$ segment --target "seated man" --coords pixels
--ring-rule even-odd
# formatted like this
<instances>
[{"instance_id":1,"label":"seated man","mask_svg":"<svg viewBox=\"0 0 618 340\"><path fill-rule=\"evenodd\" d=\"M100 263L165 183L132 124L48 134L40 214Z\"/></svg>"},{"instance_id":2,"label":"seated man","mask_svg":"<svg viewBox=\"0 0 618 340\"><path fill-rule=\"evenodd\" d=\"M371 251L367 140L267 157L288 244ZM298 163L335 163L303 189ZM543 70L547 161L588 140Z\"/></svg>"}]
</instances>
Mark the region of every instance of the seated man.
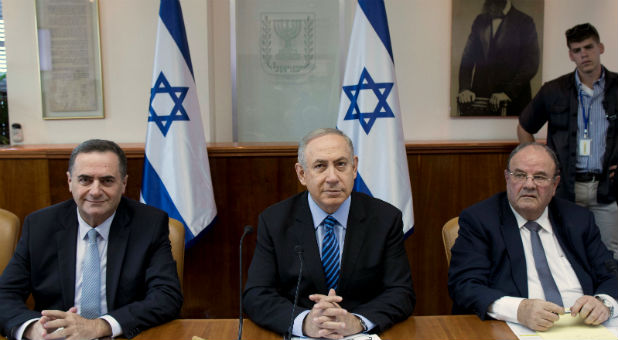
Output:
<instances>
[{"instance_id":1,"label":"seated man","mask_svg":"<svg viewBox=\"0 0 618 340\"><path fill-rule=\"evenodd\" d=\"M26 217L21 236L13 257L0 277L0 328L3 334L12 339L70 338L75 339L90 339L122 335L129 338L148 328L171 320L177 316L182 304L182 295L168 235L169 231L167 213L123 197L127 181L127 162L123 150L113 142L101 140L88 140L75 148L70 157L67 177L72 199L35 212ZM30 311L24 302L31 293L34 297L35 309Z\"/></svg>"},{"instance_id":2,"label":"seated man","mask_svg":"<svg viewBox=\"0 0 618 340\"><path fill-rule=\"evenodd\" d=\"M490 318L520 323L534 330L548 330L568 309L573 316L579 315L588 324L597 325L616 315L618 292L618 279L612 271L613 262L611 254L603 244L592 213L584 208L554 196L560 178L558 161L552 150L541 144L532 143L519 145L510 155L505 172L507 192L498 194L463 211L459 220L459 235L453 247L448 279L449 292L454 304L453 313L475 313L482 319Z\"/></svg>"},{"instance_id":3,"label":"seated man","mask_svg":"<svg viewBox=\"0 0 618 340\"><path fill-rule=\"evenodd\" d=\"M351 140L337 129L317 129L304 137L298 148L298 162L295 166L298 179L308 190L269 207L259 217L257 246L250 267L243 297L245 311L255 323L282 334L288 331L296 288L301 256L304 264L299 290L298 307L295 311L292 334L299 336L338 338L366 331L381 332L412 314L415 301L409 265L403 242L403 225L401 212L390 204L352 191L358 163Z\"/></svg>"}]
</instances>

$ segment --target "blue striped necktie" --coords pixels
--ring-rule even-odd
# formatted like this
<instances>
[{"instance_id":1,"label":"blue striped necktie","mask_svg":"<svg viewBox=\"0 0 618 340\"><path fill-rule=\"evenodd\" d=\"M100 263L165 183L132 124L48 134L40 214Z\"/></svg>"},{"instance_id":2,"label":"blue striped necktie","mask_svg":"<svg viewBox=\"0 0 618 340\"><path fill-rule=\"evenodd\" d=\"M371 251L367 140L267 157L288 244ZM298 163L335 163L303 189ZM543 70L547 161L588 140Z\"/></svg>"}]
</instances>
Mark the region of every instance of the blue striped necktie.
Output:
<instances>
[{"instance_id":1,"label":"blue striped necktie","mask_svg":"<svg viewBox=\"0 0 618 340\"><path fill-rule=\"evenodd\" d=\"M546 301L552 302L560 306L563 306L563 302L561 296L554 279L551 273L540 237L538 233L540 229L540 225L533 221L529 221L523 226L530 230L530 237L534 261L541 285L543 289Z\"/></svg>"},{"instance_id":2,"label":"blue striped necktie","mask_svg":"<svg viewBox=\"0 0 618 340\"><path fill-rule=\"evenodd\" d=\"M336 219L329 215L323 220L324 234L322 242L322 262L327 286L329 290L332 288L336 290L339 278L340 267L339 252L339 245L334 230L334 228L337 223Z\"/></svg>"},{"instance_id":3,"label":"blue striped necktie","mask_svg":"<svg viewBox=\"0 0 618 340\"><path fill-rule=\"evenodd\" d=\"M97 243L98 232L93 227L87 234L88 243L83 263L82 280L81 311L81 316L90 319L98 318L101 314L100 301L101 278L99 253Z\"/></svg>"}]
</instances>

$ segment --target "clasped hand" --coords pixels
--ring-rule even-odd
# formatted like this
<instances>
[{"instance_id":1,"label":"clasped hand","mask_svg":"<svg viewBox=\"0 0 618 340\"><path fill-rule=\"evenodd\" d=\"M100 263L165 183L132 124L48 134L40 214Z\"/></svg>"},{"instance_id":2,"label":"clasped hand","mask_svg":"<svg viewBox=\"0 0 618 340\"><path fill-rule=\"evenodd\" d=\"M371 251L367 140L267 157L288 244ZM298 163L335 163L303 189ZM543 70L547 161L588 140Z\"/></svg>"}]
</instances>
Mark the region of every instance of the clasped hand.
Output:
<instances>
[{"instance_id":1,"label":"clasped hand","mask_svg":"<svg viewBox=\"0 0 618 340\"><path fill-rule=\"evenodd\" d=\"M342 297L336 295L335 289L331 289L327 295L317 294L313 294L309 296L310 300L315 302L311 310L306 316L303 322L303 333L310 337L317 338L340 339L346 336L362 332L363 328L358 317L344 309L339 305L342 301Z\"/></svg>"},{"instance_id":2,"label":"clasped hand","mask_svg":"<svg viewBox=\"0 0 618 340\"><path fill-rule=\"evenodd\" d=\"M72 307L66 312L55 310L45 310L41 312L42 316L39 320L27 327L23 335L24 338L33 339L44 339L48 340L55 339L94 339L112 335L111 327L104 319L86 319L77 314L77 307Z\"/></svg>"},{"instance_id":3,"label":"clasped hand","mask_svg":"<svg viewBox=\"0 0 618 340\"><path fill-rule=\"evenodd\" d=\"M553 303L538 299L524 299L518 307L517 316L519 323L524 325L533 330L540 331L545 331L552 327L555 322L559 320L561 314L565 314L565 309L562 307ZM585 324L598 325L605 321L609 318L609 309L593 296L586 295L579 298L570 309L570 313L574 317L578 315L584 320Z\"/></svg>"}]
</instances>

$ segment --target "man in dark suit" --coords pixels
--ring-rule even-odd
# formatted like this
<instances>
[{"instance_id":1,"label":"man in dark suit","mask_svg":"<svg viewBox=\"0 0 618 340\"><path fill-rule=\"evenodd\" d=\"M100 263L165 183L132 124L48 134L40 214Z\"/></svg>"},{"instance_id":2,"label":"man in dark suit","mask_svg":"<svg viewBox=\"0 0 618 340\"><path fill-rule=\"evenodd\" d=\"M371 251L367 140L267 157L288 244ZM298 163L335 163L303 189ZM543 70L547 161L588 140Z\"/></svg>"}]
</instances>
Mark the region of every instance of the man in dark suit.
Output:
<instances>
[{"instance_id":1,"label":"man in dark suit","mask_svg":"<svg viewBox=\"0 0 618 340\"><path fill-rule=\"evenodd\" d=\"M298 307L294 312L293 334L298 336L323 337L335 339L365 331L380 332L411 315L415 304L415 299L409 265L403 242L403 225L401 212L390 204L352 191L358 160L354 154L352 142L346 135L336 129L318 129L305 136L299 145L296 172L299 180L308 190L267 208L259 217L258 238L243 297L245 312L258 324L279 333L286 333L290 322L301 256L304 264L300 285Z\"/></svg>"},{"instance_id":2,"label":"man in dark suit","mask_svg":"<svg viewBox=\"0 0 618 340\"><path fill-rule=\"evenodd\" d=\"M536 29L532 18L513 7L510 0L486 0L484 4L483 13L477 16L473 23L472 28L462 55L459 73L459 94L457 99L459 104L464 106L475 101L477 97L489 98L490 114L500 115L501 105L506 105L506 115L518 115L531 99L531 89L530 82L538 70L540 55Z\"/></svg>"},{"instance_id":3,"label":"man in dark suit","mask_svg":"<svg viewBox=\"0 0 618 340\"><path fill-rule=\"evenodd\" d=\"M76 147L71 154L67 176L72 199L35 212L26 217L19 242L13 257L0 278L0 326L4 335L10 338L47 339L65 338L70 339L89 339L122 335L131 338L147 328L169 321L177 316L182 304L182 296L168 236L168 215L164 212L123 197L127 181L125 154L117 144L102 140L89 140ZM24 302L30 294L34 296L35 308L31 311Z\"/></svg>"},{"instance_id":4,"label":"man in dark suit","mask_svg":"<svg viewBox=\"0 0 618 340\"><path fill-rule=\"evenodd\" d=\"M532 143L519 145L510 155L505 174L508 192L498 194L463 211L459 220L459 235L453 247L448 280L449 294L454 301L454 313L475 313L482 319L491 318L520 323L534 330L548 330L568 308L573 316L579 315L588 324L599 324L616 315L618 292L618 283L611 254L603 244L592 213L584 208L554 196L560 178L557 158L551 149L541 144Z\"/></svg>"}]
</instances>

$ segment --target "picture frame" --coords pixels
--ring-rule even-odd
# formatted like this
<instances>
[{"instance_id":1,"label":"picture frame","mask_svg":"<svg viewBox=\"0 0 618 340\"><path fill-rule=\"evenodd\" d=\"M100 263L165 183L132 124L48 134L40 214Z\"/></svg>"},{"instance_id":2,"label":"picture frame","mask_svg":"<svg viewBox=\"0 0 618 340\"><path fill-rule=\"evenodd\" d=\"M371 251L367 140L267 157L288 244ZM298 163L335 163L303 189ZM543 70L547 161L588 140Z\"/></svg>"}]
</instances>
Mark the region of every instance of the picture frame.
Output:
<instances>
[{"instance_id":1,"label":"picture frame","mask_svg":"<svg viewBox=\"0 0 618 340\"><path fill-rule=\"evenodd\" d=\"M43 116L45 120L61 119L104 118L103 84L101 62L99 16L99 0L36 0L36 23Z\"/></svg>"},{"instance_id":2,"label":"picture frame","mask_svg":"<svg viewBox=\"0 0 618 340\"><path fill-rule=\"evenodd\" d=\"M450 99L450 117L517 117L541 87L544 14L544 0L452 0L451 84Z\"/></svg>"}]
</instances>

